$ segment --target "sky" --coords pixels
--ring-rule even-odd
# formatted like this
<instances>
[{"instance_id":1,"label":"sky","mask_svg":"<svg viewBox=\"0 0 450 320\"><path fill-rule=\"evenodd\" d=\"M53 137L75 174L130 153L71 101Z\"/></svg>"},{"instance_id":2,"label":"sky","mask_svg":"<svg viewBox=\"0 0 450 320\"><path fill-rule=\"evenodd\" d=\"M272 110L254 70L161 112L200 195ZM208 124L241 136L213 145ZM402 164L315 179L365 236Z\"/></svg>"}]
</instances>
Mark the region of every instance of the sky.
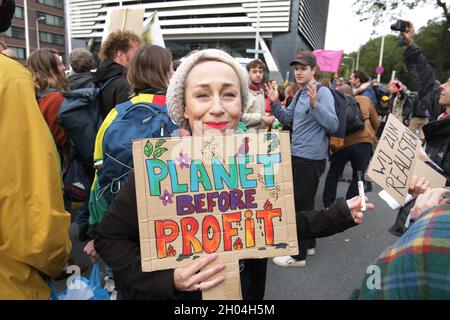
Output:
<instances>
[{"instance_id":1,"label":"sky","mask_svg":"<svg viewBox=\"0 0 450 320\"><path fill-rule=\"evenodd\" d=\"M373 27L371 22L359 22L359 19L353 11L352 5L355 0L330 0L329 16L328 20L325 50L343 50L347 53L357 51L359 47L367 42L372 36ZM441 15L441 10L431 5L436 1L430 1L429 5L405 12L404 17L398 17L404 20L409 20L413 22L417 30L426 25L429 20ZM392 34L390 26L393 22L388 21L387 23L379 27L379 35L388 34Z\"/></svg>"}]
</instances>

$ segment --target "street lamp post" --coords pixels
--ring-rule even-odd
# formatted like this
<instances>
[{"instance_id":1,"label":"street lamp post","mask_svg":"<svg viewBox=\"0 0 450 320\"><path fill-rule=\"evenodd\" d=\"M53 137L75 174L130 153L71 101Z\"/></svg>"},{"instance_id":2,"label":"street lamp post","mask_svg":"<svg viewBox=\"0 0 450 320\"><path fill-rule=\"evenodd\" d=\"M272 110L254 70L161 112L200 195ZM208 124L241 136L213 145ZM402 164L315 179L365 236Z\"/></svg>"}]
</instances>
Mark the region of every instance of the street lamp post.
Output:
<instances>
[{"instance_id":1,"label":"street lamp post","mask_svg":"<svg viewBox=\"0 0 450 320\"><path fill-rule=\"evenodd\" d=\"M360 58L361 45L358 50L357 58L356 69L359 70Z\"/></svg>"},{"instance_id":2,"label":"street lamp post","mask_svg":"<svg viewBox=\"0 0 450 320\"><path fill-rule=\"evenodd\" d=\"M385 43L385 36L382 36L381 44L380 53L379 67L382 67L383 65L383 59ZM381 82L381 73L379 73L377 79L378 82Z\"/></svg>"},{"instance_id":3,"label":"street lamp post","mask_svg":"<svg viewBox=\"0 0 450 320\"><path fill-rule=\"evenodd\" d=\"M352 60L352 74L354 73L355 69L355 59L352 57L348 56L344 56L344 59L348 59Z\"/></svg>"},{"instance_id":4,"label":"street lamp post","mask_svg":"<svg viewBox=\"0 0 450 320\"><path fill-rule=\"evenodd\" d=\"M349 77L349 65L345 63L342 63L341 66L345 66L346 68L346 78L348 81Z\"/></svg>"},{"instance_id":5,"label":"street lamp post","mask_svg":"<svg viewBox=\"0 0 450 320\"><path fill-rule=\"evenodd\" d=\"M260 0L258 0L257 5L257 27L255 45L255 59L259 59L259 53L258 55L259 46L260 28L260 7L261 5Z\"/></svg>"},{"instance_id":6,"label":"street lamp post","mask_svg":"<svg viewBox=\"0 0 450 320\"><path fill-rule=\"evenodd\" d=\"M39 51L40 47L40 43L39 30L39 21L44 20L45 20L45 17L40 17L36 19L36 27L37 43L37 48Z\"/></svg>"}]
</instances>

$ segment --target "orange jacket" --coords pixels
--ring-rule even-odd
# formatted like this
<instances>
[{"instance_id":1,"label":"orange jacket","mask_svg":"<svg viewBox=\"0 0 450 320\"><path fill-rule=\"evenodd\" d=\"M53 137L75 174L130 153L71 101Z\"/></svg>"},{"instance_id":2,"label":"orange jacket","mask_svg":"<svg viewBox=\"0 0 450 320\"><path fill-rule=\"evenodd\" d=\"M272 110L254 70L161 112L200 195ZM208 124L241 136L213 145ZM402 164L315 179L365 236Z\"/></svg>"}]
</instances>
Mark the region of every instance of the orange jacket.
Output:
<instances>
[{"instance_id":1,"label":"orange jacket","mask_svg":"<svg viewBox=\"0 0 450 320\"><path fill-rule=\"evenodd\" d=\"M44 118L48 125L58 150L59 155L61 159L61 163L65 164L64 163L64 155L70 147L70 143L64 131L64 129L57 124L57 116L61 106L64 100L62 93L58 91L59 92L53 92L43 93L41 98L37 99L40 110L44 117Z\"/></svg>"},{"instance_id":2,"label":"orange jacket","mask_svg":"<svg viewBox=\"0 0 450 320\"><path fill-rule=\"evenodd\" d=\"M370 98L363 96L356 96L355 98L360 108L362 114L365 120L365 128L362 130L352 134L345 137L344 146L343 148L348 147L352 145L363 143L369 143L375 146L376 140L376 131L379 127L381 123L379 117L375 108Z\"/></svg>"}]
</instances>

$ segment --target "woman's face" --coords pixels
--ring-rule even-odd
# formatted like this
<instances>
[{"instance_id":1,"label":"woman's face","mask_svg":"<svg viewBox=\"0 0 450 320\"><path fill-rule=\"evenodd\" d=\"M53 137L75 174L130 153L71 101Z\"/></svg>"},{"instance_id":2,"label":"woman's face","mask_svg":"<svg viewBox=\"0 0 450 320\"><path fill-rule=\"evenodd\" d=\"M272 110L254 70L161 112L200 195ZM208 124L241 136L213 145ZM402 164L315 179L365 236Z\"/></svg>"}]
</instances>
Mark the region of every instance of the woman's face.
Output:
<instances>
[{"instance_id":1,"label":"woman's face","mask_svg":"<svg viewBox=\"0 0 450 320\"><path fill-rule=\"evenodd\" d=\"M208 61L199 64L190 71L186 80L185 95L186 106L184 115L189 122L193 135L215 135L219 134L224 135L227 130L235 130L241 118L241 97L239 77L231 66L222 62L212 61Z\"/></svg>"},{"instance_id":2,"label":"woman's face","mask_svg":"<svg viewBox=\"0 0 450 320\"><path fill-rule=\"evenodd\" d=\"M65 71L66 67L65 66L62 62L62 60L60 56L55 54L53 55L55 56L57 63L58 69L61 74L61 75L66 76Z\"/></svg>"}]
</instances>

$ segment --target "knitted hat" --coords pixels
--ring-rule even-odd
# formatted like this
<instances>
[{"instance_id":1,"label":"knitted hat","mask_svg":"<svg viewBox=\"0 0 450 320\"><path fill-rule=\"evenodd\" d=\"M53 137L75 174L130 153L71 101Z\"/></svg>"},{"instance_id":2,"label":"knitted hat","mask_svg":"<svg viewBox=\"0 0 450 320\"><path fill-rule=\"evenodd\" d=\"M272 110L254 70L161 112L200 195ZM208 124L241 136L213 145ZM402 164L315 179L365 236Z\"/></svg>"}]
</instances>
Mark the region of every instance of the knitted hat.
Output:
<instances>
[{"instance_id":1,"label":"knitted hat","mask_svg":"<svg viewBox=\"0 0 450 320\"><path fill-rule=\"evenodd\" d=\"M185 108L185 82L189 73L198 63L208 61L219 61L227 64L232 67L238 76L240 83L242 111L243 111L248 99L248 74L244 68L233 58L230 55L223 51L215 49L209 49L205 50L199 51L185 58L172 77L166 95L166 101L169 114L172 120L182 128L188 129L189 125L187 120L184 116Z\"/></svg>"}]
</instances>

